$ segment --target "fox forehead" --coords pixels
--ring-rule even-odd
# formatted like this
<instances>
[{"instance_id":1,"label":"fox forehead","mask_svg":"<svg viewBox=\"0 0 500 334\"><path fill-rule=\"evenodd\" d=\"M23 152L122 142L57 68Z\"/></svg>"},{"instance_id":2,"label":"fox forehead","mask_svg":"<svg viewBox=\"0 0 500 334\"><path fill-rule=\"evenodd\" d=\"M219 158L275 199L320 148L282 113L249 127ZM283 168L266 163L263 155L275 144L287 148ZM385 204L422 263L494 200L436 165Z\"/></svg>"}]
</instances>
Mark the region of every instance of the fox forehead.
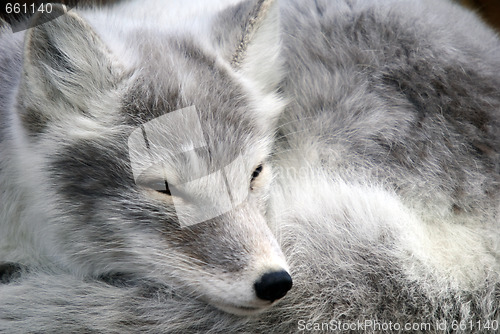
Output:
<instances>
[{"instance_id":1,"label":"fox forehead","mask_svg":"<svg viewBox=\"0 0 500 334\"><path fill-rule=\"evenodd\" d=\"M235 74L219 57L204 48L188 35L184 38L164 36L162 41L156 43L154 39L147 42L142 42L139 57L133 67L128 90L124 99L123 104L127 114L138 117L140 123L160 116L169 112L193 105L201 112L213 113L214 109L228 120L240 123L245 120L250 120L248 110L249 100L248 93L242 85ZM218 120L208 116L207 120Z\"/></svg>"},{"instance_id":2,"label":"fox forehead","mask_svg":"<svg viewBox=\"0 0 500 334\"><path fill-rule=\"evenodd\" d=\"M253 109L260 107L249 96L245 86L239 81L237 76L214 55L204 51L189 39L177 40L162 46L149 45L151 49L158 47L163 49L153 51L160 54L150 60L144 59L143 63L131 77L131 83L121 102L121 112L136 129L147 124L145 129L150 137L157 138L161 146L165 145L171 147L177 145L184 146L182 152L195 150L193 157L199 157L207 164L216 168L226 165L243 153L251 160L261 160L268 154L272 132L262 127ZM194 121L186 118L179 123L171 122L167 115L172 115L192 107L197 112ZM182 166L185 159L178 157L177 162ZM253 159L252 151L262 152ZM199 125L201 131L193 131ZM250 161L251 166L259 161ZM205 149L197 150L204 145ZM165 121L155 121L165 118Z\"/></svg>"}]
</instances>

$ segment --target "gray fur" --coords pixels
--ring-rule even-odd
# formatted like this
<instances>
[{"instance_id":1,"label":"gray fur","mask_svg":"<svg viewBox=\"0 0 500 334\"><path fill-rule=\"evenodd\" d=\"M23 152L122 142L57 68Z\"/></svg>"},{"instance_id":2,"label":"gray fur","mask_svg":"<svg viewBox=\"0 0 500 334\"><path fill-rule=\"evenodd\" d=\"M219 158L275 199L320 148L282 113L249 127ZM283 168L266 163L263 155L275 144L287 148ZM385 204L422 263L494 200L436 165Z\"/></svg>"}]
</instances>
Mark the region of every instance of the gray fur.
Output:
<instances>
[{"instance_id":1,"label":"gray fur","mask_svg":"<svg viewBox=\"0 0 500 334\"><path fill-rule=\"evenodd\" d=\"M71 92L71 84L57 89L61 104L40 106L35 98L21 101L43 116L41 121L28 116L20 128L11 121L27 110L13 105L21 65L19 36L4 33L0 50L0 76L13 84L0 86L1 219L0 229L37 254L24 253L0 236L0 261L21 263L18 275L10 273L9 283L0 284L0 332L122 333L127 332L172 333L301 333L299 322L326 323L336 319L348 324L368 320L397 323L429 323L431 332L452 332L451 322L500 321L500 73L500 40L472 14L446 1L280 0L280 57L262 56L276 45L265 50L262 41L277 41L277 37L249 38L246 32L263 2L250 0L215 13L208 36L167 29L159 33L147 28L118 29L119 15L128 15L119 6L108 13L81 11L98 37L95 51L107 54L103 63L113 70L95 73L88 69L101 84ZM228 164L243 150L252 168L265 158L264 170L275 177L235 211L185 230L176 226L172 207L149 197L133 184L126 147L127 134L135 127L164 113L196 104L211 156L198 155L215 170ZM217 309L198 281L210 279L219 282L244 280L261 244L275 245L262 221L264 214L286 257L295 285L285 298L265 312L251 316L236 316ZM252 36L277 27L276 3L264 1L272 10L262 12ZM278 80L280 93L288 103L276 126L280 106L274 94ZM15 156L20 143L37 158ZM272 99L276 110L265 111L262 95ZM27 240L19 234L33 232L28 226L43 226ZM173 157L174 169L190 167ZM455 332L490 332L469 327ZM272 153L269 147L273 130L277 133ZM435 327L447 320L446 330ZM36 85L29 75L21 79ZM11 226L19 222L21 233ZM20 142L16 131L25 132ZM71 114L61 113L62 104ZM33 167L18 162L41 164ZM72 15L67 20L82 20Z\"/></svg>"}]
</instances>

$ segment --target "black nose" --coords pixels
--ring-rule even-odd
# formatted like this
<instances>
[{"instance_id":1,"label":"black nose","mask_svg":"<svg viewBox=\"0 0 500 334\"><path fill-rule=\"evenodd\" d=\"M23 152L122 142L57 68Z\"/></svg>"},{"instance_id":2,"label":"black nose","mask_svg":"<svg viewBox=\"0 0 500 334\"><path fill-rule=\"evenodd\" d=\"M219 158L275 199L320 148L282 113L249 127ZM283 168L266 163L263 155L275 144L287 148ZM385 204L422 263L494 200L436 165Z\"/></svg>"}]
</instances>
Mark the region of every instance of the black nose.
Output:
<instances>
[{"instance_id":1,"label":"black nose","mask_svg":"<svg viewBox=\"0 0 500 334\"><path fill-rule=\"evenodd\" d=\"M260 299L267 300L272 302L285 296L287 292L291 289L292 285L292 279L290 275L285 271L278 271L264 274L254 285L255 290L257 295Z\"/></svg>"}]
</instances>

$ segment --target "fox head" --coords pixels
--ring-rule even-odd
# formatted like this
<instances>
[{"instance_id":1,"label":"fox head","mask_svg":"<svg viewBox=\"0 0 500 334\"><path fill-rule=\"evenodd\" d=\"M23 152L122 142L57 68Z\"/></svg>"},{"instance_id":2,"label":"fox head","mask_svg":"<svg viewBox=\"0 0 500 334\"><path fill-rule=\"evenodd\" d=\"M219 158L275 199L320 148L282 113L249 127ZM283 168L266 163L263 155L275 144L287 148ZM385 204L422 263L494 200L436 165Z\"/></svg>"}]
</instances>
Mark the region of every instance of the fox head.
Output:
<instances>
[{"instance_id":1,"label":"fox head","mask_svg":"<svg viewBox=\"0 0 500 334\"><path fill-rule=\"evenodd\" d=\"M78 275L100 277L118 274L167 285L186 292L228 312L247 315L263 310L285 295L292 283L284 257L276 240L266 222L266 206L272 171L268 159L273 138L273 126L284 104L275 92L280 79L278 4L271 0L251 0L225 8L206 17L193 16L188 23L175 25L168 21L174 16L166 16L164 24L137 20L133 9L78 13L54 4L52 13L35 17L25 37L23 68L16 107L28 152L22 160L22 169L31 171L24 181L46 217L39 225L39 242L51 260Z\"/></svg>"}]
</instances>

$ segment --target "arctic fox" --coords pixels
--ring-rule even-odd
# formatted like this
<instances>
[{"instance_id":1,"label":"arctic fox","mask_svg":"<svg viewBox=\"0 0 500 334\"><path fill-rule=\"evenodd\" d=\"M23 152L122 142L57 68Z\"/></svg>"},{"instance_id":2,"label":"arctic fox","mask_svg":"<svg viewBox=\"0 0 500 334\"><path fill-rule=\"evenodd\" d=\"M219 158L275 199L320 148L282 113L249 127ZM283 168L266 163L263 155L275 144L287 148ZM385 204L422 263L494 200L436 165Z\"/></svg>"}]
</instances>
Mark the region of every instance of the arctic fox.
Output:
<instances>
[{"instance_id":1,"label":"arctic fox","mask_svg":"<svg viewBox=\"0 0 500 334\"><path fill-rule=\"evenodd\" d=\"M34 18L28 31L14 34L5 26L0 37L0 262L0 332L198 333L285 333L311 331L380 332L496 332L500 322L500 40L476 16L447 1L290 0L128 2L107 8L67 10L55 4L50 22L38 25L44 14Z\"/></svg>"},{"instance_id":2,"label":"arctic fox","mask_svg":"<svg viewBox=\"0 0 500 334\"><path fill-rule=\"evenodd\" d=\"M0 255L4 262L61 270L82 278L126 277L133 282L149 279L155 284L168 285L226 311L239 314L253 313L267 308L290 289L292 282L284 256L265 219L266 201L272 176L267 158L271 149L275 124L283 103L276 93L277 76L259 77L257 63L277 61L278 34L263 39L258 23L245 25L231 36L205 30L211 18L179 18L180 25L150 24L132 8L125 7L107 11L86 11L79 14L53 4L49 23L39 24L48 15L39 15L32 20L34 27L21 34L13 34L3 27L1 62L7 66L2 72L2 155ZM239 196L227 210L215 210L212 215L198 217L200 202L211 208L221 206L221 183L226 182L233 198ZM133 163L142 160L152 162L139 164L140 180L133 175ZM195 40L204 36L215 39L213 44L200 45ZM270 11L268 3L258 6L259 11ZM238 51L227 48L239 44ZM137 144L137 132L143 140ZM186 22L193 23L179 31Z\"/></svg>"}]
</instances>

